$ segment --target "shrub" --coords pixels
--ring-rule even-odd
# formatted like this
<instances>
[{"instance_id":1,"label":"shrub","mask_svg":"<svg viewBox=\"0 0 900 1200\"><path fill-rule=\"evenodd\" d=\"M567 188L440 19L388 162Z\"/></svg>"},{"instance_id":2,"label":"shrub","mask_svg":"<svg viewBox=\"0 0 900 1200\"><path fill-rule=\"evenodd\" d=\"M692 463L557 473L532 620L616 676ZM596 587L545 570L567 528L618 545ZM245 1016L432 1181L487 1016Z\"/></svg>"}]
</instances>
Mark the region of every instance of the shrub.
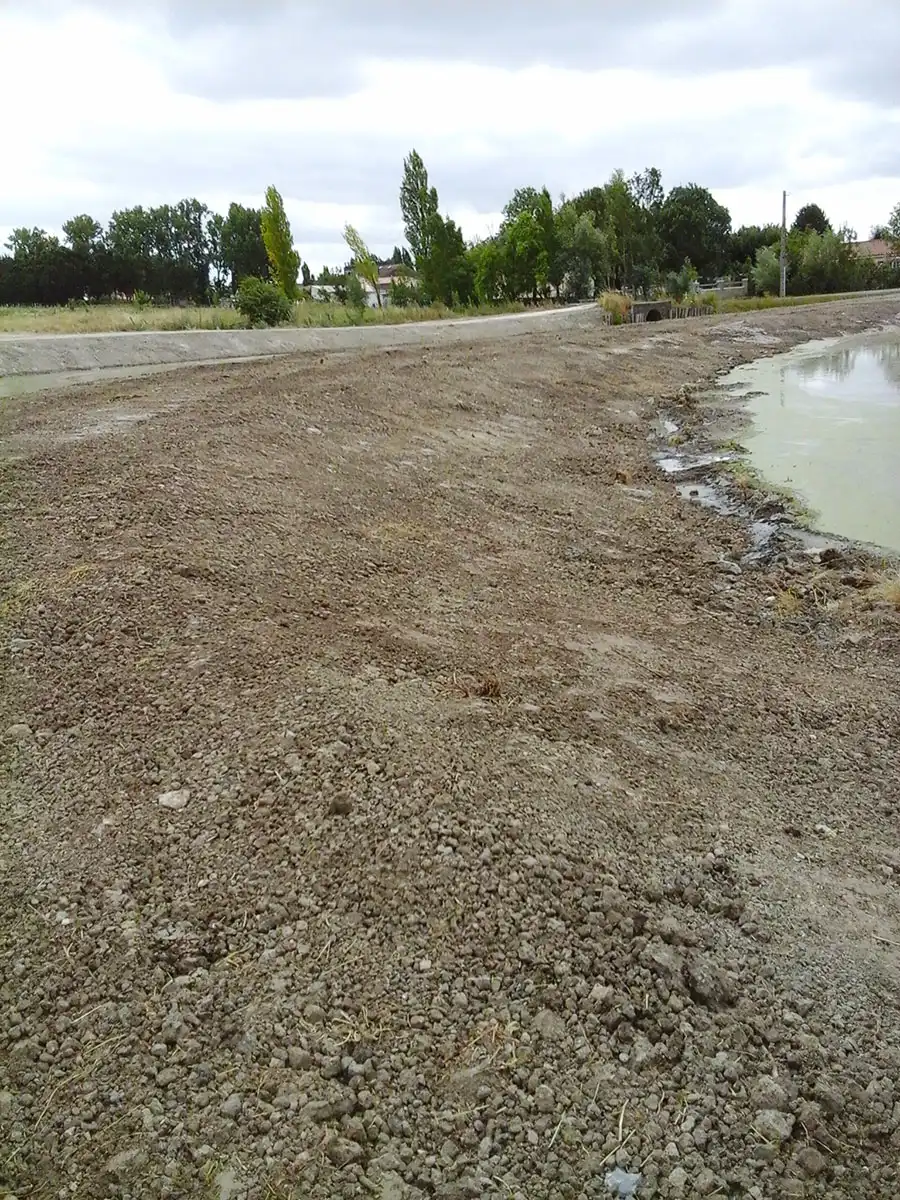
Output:
<instances>
[{"instance_id":1,"label":"shrub","mask_svg":"<svg viewBox=\"0 0 900 1200\"><path fill-rule=\"evenodd\" d=\"M599 298L599 303L611 315L613 324L621 324L627 319L631 304L630 298L618 292L606 291Z\"/></svg>"},{"instance_id":2,"label":"shrub","mask_svg":"<svg viewBox=\"0 0 900 1200\"><path fill-rule=\"evenodd\" d=\"M346 302L352 309L363 310L367 304L367 297L365 288L362 281L352 269L347 275L345 280Z\"/></svg>"},{"instance_id":3,"label":"shrub","mask_svg":"<svg viewBox=\"0 0 900 1200\"><path fill-rule=\"evenodd\" d=\"M686 258L683 265L679 272L671 272L667 275L665 283L666 291L676 302L681 302L693 291L697 278L697 273L690 261Z\"/></svg>"},{"instance_id":4,"label":"shrub","mask_svg":"<svg viewBox=\"0 0 900 1200\"><path fill-rule=\"evenodd\" d=\"M389 292L390 303L397 307L421 306L422 297L417 285L406 278L396 277L391 281Z\"/></svg>"},{"instance_id":5,"label":"shrub","mask_svg":"<svg viewBox=\"0 0 900 1200\"><path fill-rule=\"evenodd\" d=\"M133 303L137 308L142 309L151 305L152 299L150 295L145 291L140 289L135 289L133 296Z\"/></svg>"},{"instance_id":6,"label":"shrub","mask_svg":"<svg viewBox=\"0 0 900 1200\"><path fill-rule=\"evenodd\" d=\"M252 276L246 276L241 280L236 301L236 306L242 315L252 326L275 326L292 322L294 313L292 303L275 284Z\"/></svg>"}]
</instances>

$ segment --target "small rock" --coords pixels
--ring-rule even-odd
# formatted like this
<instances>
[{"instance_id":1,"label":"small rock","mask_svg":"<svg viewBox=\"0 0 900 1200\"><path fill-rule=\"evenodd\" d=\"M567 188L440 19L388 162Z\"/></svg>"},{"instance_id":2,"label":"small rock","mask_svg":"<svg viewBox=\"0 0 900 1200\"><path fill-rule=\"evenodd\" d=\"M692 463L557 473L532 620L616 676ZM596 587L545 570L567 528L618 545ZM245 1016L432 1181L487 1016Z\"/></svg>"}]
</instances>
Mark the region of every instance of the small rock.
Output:
<instances>
[{"instance_id":1,"label":"small rock","mask_svg":"<svg viewBox=\"0 0 900 1200\"><path fill-rule=\"evenodd\" d=\"M693 999L709 1008L715 1009L734 1004L736 997L731 981L726 973L702 955L696 955L685 965L684 978Z\"/></svg>"},{"instance_id":2,"label":"small rock","mask_svg":"<svg viewBox=\"0 0 900 1200\"><path fill-rule=\"evenodd\" d=\"M720 1179L714 1172L707 1168L702 1168L696 1176L693 1182L693 1188L696 1195L701 1196L713 1195L720 1191L722 1185Z\"/></svg>"},{"instance_id":3,"label":"small rock","mask_svg":"<svg viewBox=\"0 0 900 1200\"><path fill-rule=\"evenodd\" d=\"M179 790L171 791L161 794L157 800L158 805L167 809L175 811L180 811L186 808L190 798L190 789L181 789Z\"/></svg>"},{"instance_id":4,"label":"small rock","mask_svg":"<svg viewBox=\"0 0 900 1200\"><path fill-rule=\"evenodd\" d=\"M804 1146L797 1154L795 1160L800 1169L808 1176L815 1177L823 1173L827 1166L827 1161L822 1153L813 1146Z\"/></svg>"},{"instance_id":5,"label":"small rock","mask_svg":"<svg viewBox=\"0 0 900 1200\"><path fill-rule=\"evenodd\" d=\"M626 1198L634 1196L642 1181L642 1175L625 1172L622 1168L617 1167L606 1175L605 1181L607 1186L613 1193L621 1198Z\"/></svg>"},{"instance_id":6,"label":"small rock","mask_svg":"<svg viewBox=\"0 0 900 1200\"><path fill-rule=\"evenodd\" d=\"M225 1101L220 1106L220 1113L224 1116L231 1119L235 1119L241 1114L243 1102L240 1094L234 1093Z\"/></svg>"},{"instance_id":7,"label":"small rock","mask_svg":"<svg viewBox=\"0 0 900 1200\"><path fill-rule=\"evenodd\" d=\"M800 1179L784 1179L781 1185L780 1196L785 1200L805 1200L806 1194L806 1186Z\"/></svg>"},{"instance_id":8,"label":"small rock","mask_svg":"<svg viewBox=\"0 0 900 1200\"><path fill-rule=\"evenodd\" d=\"M329 1140L326 1146L326 1155L335 1166L342 1168L360 1161L364 1156L364 1149L356 1143L345 1138L335 1137Z\"/></svg>"},{"instance_id":9,"label":"small rock","mask_svg":"<svg viewBox=\"0 0 900 1200\"><path fill-rule=\"evenodd\" d=\"M8 727L5 732L5 739L12 742L22 743L31 739L33 735L31 727L24 723L17 723Z\"/></svg>"},{"instance_id":10,"label":"small rock","mask_svg":"<svg viewBox=\"0 0 900 1200\"><path fill-rule=\"evenodd\" d=\"M753 1124L756 1133L768 1142L779 1144L788 1140L792 1133L795 1121L794 1117L790 1114L773 1109L763 1109L756 1113Z\"/></svg>"},{"instance_id":11,"label":"small rock","mask_svg":"<svg viewBox=\"0 0 900 1200\"><path fill-rule=\"evenodd\" d=\"M679 1166L673 1169L668 1176L668 1182L670 1190L670 1194L674 1196L680 1196L684 1194L684 1190L688 1181L688 1173L684 1168Z\"/></svg>"},{"instance_id":12,"label":"small rock","mask_svg":"<svg viewBox=\"0 0 900 1200\"><path fill-rule=\"evenodd\" d=\"M289 1047L287 1053L289 1066L293 1069L302 1071L309 1070L312 1065L312 1058L308 1051L297 1047Z\"/></svg>"},{"instance_id":13,"label":"small rock","mask_svg":"<svg viewBox=\"0 0 900 1200\"><path fill-rule=\"evenodd\" d=\"M564 1038L566 1033L566 1024L562 1018L549 1009L543 1009L538 1013L533 1022L535 1030L543 1037L549 1040L560 1040Z\"/></svg>"},{"instance_id":14,"label":"small rock","mask_svg":"<svg viewBox=\"0 0 900 1200\"><path fill-rule=\"evenodd\" d=\"M547 1114L554 1111L556 1105L554 1092L548 1085L539 1085L535 1092L535 1103L539 1112Z\"/></svg>"},{"instance_id":15,"label":"small rock","mask_svg":"<svg viewBox=\"0 0 900 1200\"><path fill-rule=\"evenodd\" d=\"M317 1123L323 1123L332 1119L335 1114L335 1107L330 1101L324 1100L313 1101L306 1105L302 1111L302 1116Z\"/></svg>"},{"instance_id":16,"label":"small rock","mask_svg":"<svg viewBox=\"0 0 900 1200\"><path fill-rule=\"evenodd\" d=\"M765 1075L757 1079L751 1090L751 1102L757 1110L784 1110L787 1106L787 1099L784 1089L772 1076Z\"/></svg>"},{"instance_id":17,"label":"small rock","mask_svg":"<svg viewBox=\"0 0 900 1200\"><path fill-rule=\"evenodd\" d=\"M144 1166L148 1160L147 1154L139 1148L129 1148L118 1153L107 1161L104 1168L104 1173L111 1176L120 1177L133 1170L138 1170Z\"/></svg>"},{"instance_id":18,"label":"small rock","mask_svg":"<svg viewBox=\"0 0 900 1200\"><path fill-rule=\"evenodd\" d=\"M377 1200L406 1200L408 1193L405 1182L400 1174L393 1172L383 1175L380 1182L381 1190Z\"/></svg>"},{"instance_id":19,"label":"small rock","mask_svg":"<svg viewBox=\"0 0 900 1200\"><path fill-rule=\"evenodd\" d=\"M833 1115L839 1115L844 1109L844 1099L836 1087L821 1079L815 1084L814 1095L824 1109Z\"/></svg>"}]
</instances>

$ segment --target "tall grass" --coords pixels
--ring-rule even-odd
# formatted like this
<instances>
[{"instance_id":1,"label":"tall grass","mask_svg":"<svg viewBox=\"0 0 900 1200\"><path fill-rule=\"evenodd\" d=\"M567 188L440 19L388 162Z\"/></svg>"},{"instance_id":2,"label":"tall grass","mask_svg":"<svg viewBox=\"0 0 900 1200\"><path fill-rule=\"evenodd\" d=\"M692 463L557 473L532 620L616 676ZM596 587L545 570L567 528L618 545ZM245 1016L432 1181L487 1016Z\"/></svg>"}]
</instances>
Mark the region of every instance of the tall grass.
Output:
<instances>
[{"instance_id":1,"label":"tall grass","mask_svg":"<svg viewBox=\"0 0 900 1200\"><path fill-rule=\"evenodd\" d=\"M720 311L729 313L834 302L844 300L868 297L876 297L885 293L875 290L868 291L779 297L771 296L762 296L724 299L720 303Z\"/></svg>"},{"instance_id":2,"label":"tall grass","mask_svg":"<svg viewBox=\"0 0 900 1200\"><path fill-rule=\"evenodd\" d=\"M224 307L159 307L122 303L57 307L0 307L0 334L73 334L82 333L175 331L248 328L247 322L236 309ZM476 305L454 308L438 305L426 307L393 307L358 310L342 304L302 300L296 303L293 324L299 327L317 327L404 323L460 317L483 316L524 311L525 306L519 303L486 306Z\"/></svg>"},{"instance_id":3,"label":"tall grass","mask_svg":"<svg viewBox=\"0 0 900 1200\"><path fill-rule=\"evenodd\" d=\"M603 309L610 314L613 324L621 324L627 320L632 301L627 295L613 291L605 291L598 298L598 302Z\"/></svg>"}]
</instances>

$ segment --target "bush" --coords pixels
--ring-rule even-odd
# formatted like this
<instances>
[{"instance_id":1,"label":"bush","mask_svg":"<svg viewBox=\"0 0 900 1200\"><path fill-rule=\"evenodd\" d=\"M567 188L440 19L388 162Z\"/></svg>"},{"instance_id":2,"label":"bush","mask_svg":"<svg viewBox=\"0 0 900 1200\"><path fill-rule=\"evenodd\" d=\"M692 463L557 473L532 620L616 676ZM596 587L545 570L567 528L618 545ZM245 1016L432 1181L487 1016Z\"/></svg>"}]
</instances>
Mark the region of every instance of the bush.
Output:
<instances>
[{"instance_id":1,"label":"bush","mask_svg":"<svg viewBox=\"0 0 900 1200\"><path fill-rule=\"evenodd\" d=\"M683 265L679 272L671 272L666 276L665 286L667 294L680 303L693 291L697 278L697 273L690 261L686 258Z\"/></svg>"},{"instance_id":2,"label":"bush","mask_svg":"<svg viewBox=\"0 0 900 1200\"><path fill-rule=\"evenodd\" d=\"M353 309L361 310L365 308L367 304L367 296L365 288L360 278L352 269L346 276L345 287L346 303Z\"/></svg>"},{"instance_id":3,"label":"bush","mask_svg":"<svg viewBox=\"0 0 900 1200\"><path fill-rule=\"evenodd\" d=\"M606 291L599 298L599 303L612 316L612 323L617 325L625 322L631 307L631 301L629 297L617 292Z\"/></svg>"},{"instance_id":4,"label":"bush","mask_svg":"<svg viewBox=\"0 0 900 1200\"><path fill-rule=\"evenodd\" d=\"M293 305L279 288L273 283L251 276L246 276L241 280L236 301L236 306L241 314L252 326L274 326L290 323L294 314Z\"/></svg>"},{"instance_id":5,"label":"bush","mask_svg":"<svg viewBox=\"0 0 900 1200\"><path fill-rule=\"evenodd\" d=\"M395 277L390 284L389 295L390 303L397 307L421 306L422 296L416 284L403 277Z\"/></svg>"}]
</instances>

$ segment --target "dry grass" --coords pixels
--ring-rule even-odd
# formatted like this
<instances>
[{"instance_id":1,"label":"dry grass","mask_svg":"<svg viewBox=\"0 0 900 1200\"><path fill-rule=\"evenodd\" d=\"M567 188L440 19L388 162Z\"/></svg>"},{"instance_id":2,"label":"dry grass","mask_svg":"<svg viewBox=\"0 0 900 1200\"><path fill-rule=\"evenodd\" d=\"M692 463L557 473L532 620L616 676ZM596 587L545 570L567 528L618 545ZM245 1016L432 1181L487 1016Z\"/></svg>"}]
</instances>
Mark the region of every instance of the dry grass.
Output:
<instances>
[{"instance_id":1,"label":"dry grass","mask_svg":"<svg viewBox=\"0 0 900 1200\"><path fill-rule=\"evenodd\" d=\"M879 296L886 293L871 290L853 292L826 294L816 294L801 296L788 296L784 298L772 296L762 296L724 299L720 301L720 312L731 313L833 302L850 299Z\"/></svg>"},{"instance_id":2,"label":"dry grass","mask_svg":"<svg viewBox=\"0 0 900 1200\"><path fill-rule=\"evenodd\" d=\"M786 620L797 616L804 611L804 600L792 587L780 591L776 594L774 608L778 617Z\"/></svg>"},{"instance_id":3,"label":"dry grass","mask_svg":"<svg viewBox=\"0 0 900 1200\"><path fill-rule=\"evenodd\" d=\"M614 324L621 324L627 319L631 306L632 301L629 297L617 292L607 291L598 296L598 302L604 310L610 314Z\"/></svg>"},{"instance_id":4,"label":"dry grass","mask_svg":"<svg viewBox=\"0 0 900 1200\"><path fill-rule=\"evenodd\" d=\"M871 588L867 591L866 595L869 600L886 604L900 612L900 574L896 571L891 571L884 574L880 580Z\"/></svg>"},{"instance_id":5,"label":"dry grass","mask_svg":"<svg viewBox=\"0 0 900 1200\"><path fill-rule=\"evenodd\" d=\"M169 307L141 306L124 303L104 305L81 305L70 307L0 307L0 332L13 334L50 333L64 334L143 331L178 331L194 329L227 329L244 327L246 323L239 312L230 308Z\"/></svg>"},{"instance_id":6,"label":"dry grass","mask_svg":"<svg viewBox=\"0 0 900 1200\"><path fill-rule=\"evenodd\" d=\"M225 307L161 307L122 303L118 304L85 304L66 307L0 307L0 334L69 334L88 333L173 331L247 328L247 322L236 309ZM293 325L303 327L352 326L375 324L393 324L524 311L524 304L512 304L450 308L442 306L372 309L354 309L342 304L302 300L296 303Z\"/></svg>"}]
</instances>

